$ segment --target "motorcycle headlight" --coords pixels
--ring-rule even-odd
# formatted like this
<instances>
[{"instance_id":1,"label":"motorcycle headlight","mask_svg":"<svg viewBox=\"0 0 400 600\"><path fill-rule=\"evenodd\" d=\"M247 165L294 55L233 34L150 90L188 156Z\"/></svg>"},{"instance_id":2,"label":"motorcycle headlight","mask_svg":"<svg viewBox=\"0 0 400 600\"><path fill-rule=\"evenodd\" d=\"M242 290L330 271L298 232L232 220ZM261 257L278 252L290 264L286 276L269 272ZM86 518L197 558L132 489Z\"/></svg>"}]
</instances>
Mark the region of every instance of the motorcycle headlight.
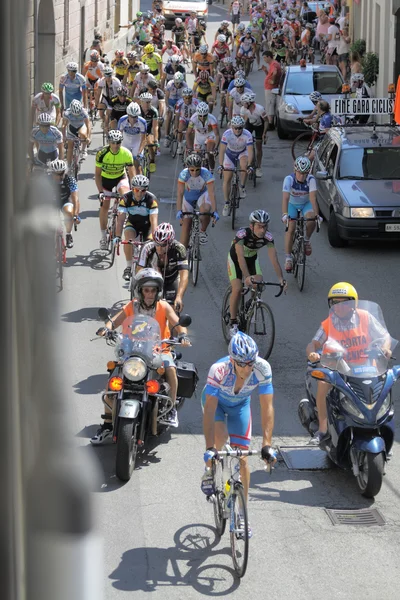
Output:
<instances>
[{"instance_id":1,"label":"motorcycle headlight","mask_svg":"<svg viewBox=\"0 0 400 600\"><path fill-rule=\"evenodd\" d=\"M344 408L347 412L355 417L360 420L364 420L364 416L360 410L358 408L352 401L345 397L343 397L342 400L342 404Z\"/></svg>"},{"instance_id":2,"label":"motorcycle headlight","mask_svg":"<svg viewBox=\"0 0 400 600\"><path fill-rule=\"evenodd\" d=\"M137 358L130 358L124 363L122 371L124 376L128 379L132 381L138 381L144 378L147 372L147 368L145 363L142 359L135 357Z\"/></svg>"},{"instance_id":3,"label":"motorcycle headlight","mask_svg":"<svg viewBox=\"0 0 400 600\"><path fill-rule=\"evenodd\" d=\"M377 414L377 420L380 420L386 413L390 409L391 403L391 398L389 394L385 399L382 405Z\"/></svg>"}]
</instances>

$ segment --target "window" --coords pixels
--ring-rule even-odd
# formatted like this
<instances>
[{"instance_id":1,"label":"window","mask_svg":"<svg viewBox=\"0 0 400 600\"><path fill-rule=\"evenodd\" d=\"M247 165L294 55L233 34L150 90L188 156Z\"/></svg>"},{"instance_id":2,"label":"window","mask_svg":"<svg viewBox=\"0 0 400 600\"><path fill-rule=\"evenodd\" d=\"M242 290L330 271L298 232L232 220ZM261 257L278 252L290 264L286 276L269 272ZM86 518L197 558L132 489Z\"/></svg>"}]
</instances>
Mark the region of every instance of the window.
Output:
<instances>
[{"instance_id":1,"label":"window","mask_svg":"<svg viewBox=\"0 0 400 600\"><path fill-rule=\"evenodd\" d=\"M325 169L326 167L327 158L331 147L332 147L332 143L329 137L325 135L325 137L317 151L317 155L321 165L321 167Z\"/></svg>"},{"instance_id":2,"label":"window","mask_svg":"<svg viewBox=\"0 0 400 600\"><path fill-rule=\"evenodd\" d=\"M337 162L338 150L339 150L337 144L334 144L333 148L330 153L327 164L327 169L328 175L332 177L335 168L336 160Z\"/></svg>"},{"instance_id":3,"label":"window","mask_svg":"<svg viewBox=\"0 0 400 600\"><path fill-rule=\"evenodd\" d=\"M310 69L308 72L297 72L289 73L286 84L285 93L295 95L308 95L313 91L318 91L322 94L336 94L341 93L342 84L343 82L341 76L336 71L317 71L313 73Z\"/></svg>"},{"instance_id":4,"label":"window","mask_svg":"<svg viewBox=\"0 0 400 600\"><path fill-rule=\"evenodd\" d=\"M389 147L361 148L348 149L342 152L340 159L340 178L381 180L388 179L400 180L400 147Z\"/></svg>"},{"instance_id":5,"label":"window","mask_svg":"<svg viewBox=\"0 0 400 600\"><path fill-rule=\"evenodd\" d=\"M120 28L120 19L121 5L121 1L119 0L115 0L114 13L114 33L116 36L119 32Z\"/></svg>"},{"instance_id":6,"label":"window","mask_svg":"<svg viewBox=\"0 0 400 600\"><path fill-rule=\"evenodd\" d=\"M65 55L68 51L69 43L69 2L65 0L64 5L64 24L63 45L63 52Z\"/></svg>"}]
</instances>

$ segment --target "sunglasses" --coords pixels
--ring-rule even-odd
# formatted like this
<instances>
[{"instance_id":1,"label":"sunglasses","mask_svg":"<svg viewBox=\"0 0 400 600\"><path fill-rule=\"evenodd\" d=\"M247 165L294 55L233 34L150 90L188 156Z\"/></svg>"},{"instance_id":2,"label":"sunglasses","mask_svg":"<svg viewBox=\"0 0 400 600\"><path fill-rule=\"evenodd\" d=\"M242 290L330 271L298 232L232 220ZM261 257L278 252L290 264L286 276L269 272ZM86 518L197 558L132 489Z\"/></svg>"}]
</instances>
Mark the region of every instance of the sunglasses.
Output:
<instances>
[{"instance_id":1,"label":"sunglasses","mask_svg":"<svg viewBox=\"0 0 400 600\"><path fill-rule=\"evenodd\" d=\"M237 131L242 131L243 129L243 127L233 127L231 128Z\"/></svg>"},{"instance_id":2,"label":"sunglasses","mask_svg":"<svg viewBox=\"0 0 400 600\"><path fill-rule=\"evenodd\" d=\"M194 171L192 172L200 172L201 170L201 168L197 168L189 167L188 171L189 170L190 172Z\"/></svg>"},{"instance_id":3,"label":"sunglasses","mask_svg":"<svg viewBox=\"0 0 400 600\"><path fill-rule=\"evenodd\" d=\"M121 145L122 141L110 141L111 146L112 144L117 145Z\"/></svg>"},{"instance_id":4,"label":"sunglasses","mask_svg":"<svg viewBox=\"0 0 400 600\"><path fill-rule=\"evenodd\" d=\"M235 361L236 365L242 368L249 366L253 367L255 365L256 361L255 360L253 361L245 362Z\"/></svg>"},{"instance_id":5,"label":"sunglasses","mask_svg":"<svg viewBox=\"0 0 400 600\"><path fill-rule=\"evenodd\" d=\"M135 187L133 187L132 190L136 192L142 192L146 191L145 188Z\"/></svg>"}]
</instances>

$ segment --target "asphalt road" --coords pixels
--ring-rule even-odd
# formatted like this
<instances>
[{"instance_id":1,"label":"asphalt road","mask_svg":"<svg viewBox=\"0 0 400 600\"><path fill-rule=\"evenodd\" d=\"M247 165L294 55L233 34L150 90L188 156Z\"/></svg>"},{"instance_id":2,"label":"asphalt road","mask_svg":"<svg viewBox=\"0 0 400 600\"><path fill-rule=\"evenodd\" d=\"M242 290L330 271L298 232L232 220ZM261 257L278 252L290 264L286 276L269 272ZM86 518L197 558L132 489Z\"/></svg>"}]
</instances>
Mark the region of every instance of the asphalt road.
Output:
<instances>
[{"instance_id":1,"label":"asphalt road","mask_svg":"<svg viewBox=\"0 0 400 600\"><path fill-rule=\"evenodd\" d=\"M114 356L103 340L90 342L98 326L97 311L101 305L115 310L130 297L121 276L126 263L121 256L111 270L98 249L99 235L97 190L94 184L94 154L102 142L98 123L89 156L83 165L79 188L83 218L72 249L68 254L64 291L60 295L63 385L70 395L71 419L69 425L82 453L98 459L100 478L93 496L98 530L104 540L104 597L108 600L128 598L192 599L204 596L237 598L266 596L280 600L352 599L356 600L399 599L400 472L397 439L382 490L374 503L361 498L353 475L333 469L317 471L289 471L281 461L271 475L266 474L257 458L250 462L253 470L249 508L253 531L247 575L241 582L234 577L227 533L219 542L214 535L212 510L200 490L203 451L202 420L199 397L187 401L180 414L180 427L165 435L125 486L114 475L115 446L91 447L89 440L98 426L102 409L100 394L106 384L106 362ZM280 445L299 445L308 439L297 418L297 403L304 395L305 347L327 312L326 294L331 284L344 279L355 284L360 296L380 303L390 332L400 340L399 301L399 249L371 243L337 250L329 247L325 223L313 240L313 253L308 262L305 289L301 294L291 278L287 295L276 299L268 291L265 295L275 314L277 337L270 360L273 372L276 416L274 443ZM200 376L199 393L211 363L227 353L220 329L221 298L227 285L226 256L233 235L229 221L222 219L210 233L197 287L189 286L185 299L185 310L191 314L193 347L184 352L184 358L197 364ZM238 226L246 226L249 211L262 207L271 213L271 230L283 265L283 228L280 220L282 180L291 170L290 141L279 141L274 131L269 136L263 160L264 175L255 192L252 187L240 208ZM175 219L175 206L162 201L174 198L180 163L163 150L150 188L161 200L160 221ZM383 527L332 526L324 508L353 509L377 506L388 523ZM254 447L261 447L258 399L253 400ZM223 7L210 6L209 37L225 13ZM263 104L263 76L255 71L249 78ZM265 255L260 256L265 278L275 278ZM218 207L222 213L221 185L217 181Z\"/></svg>"}]
</instances>

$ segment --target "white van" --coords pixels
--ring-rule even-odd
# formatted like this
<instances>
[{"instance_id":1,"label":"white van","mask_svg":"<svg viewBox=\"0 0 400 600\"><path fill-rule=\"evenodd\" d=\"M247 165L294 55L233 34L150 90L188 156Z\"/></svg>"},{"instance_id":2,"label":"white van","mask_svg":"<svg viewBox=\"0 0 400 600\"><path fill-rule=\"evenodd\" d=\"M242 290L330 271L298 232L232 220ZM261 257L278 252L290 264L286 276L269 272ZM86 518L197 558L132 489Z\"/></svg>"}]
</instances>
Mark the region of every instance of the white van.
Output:
<instances>
[{"instance_id":1,"label":"white van","mask_svg":"<svg viewBox=\"0 0 400 600\"><path fill-rule=\"evenodd\" d=\"M206 21L208 18L208 5L212 4L212 0L165 0L163 3L164 10L163 14L166 19L166 28L170 29L173 25L176 18L180 18L184 21L189 16L191 12L196 12L198 17Z\"/></svg>"}]
</instances>

